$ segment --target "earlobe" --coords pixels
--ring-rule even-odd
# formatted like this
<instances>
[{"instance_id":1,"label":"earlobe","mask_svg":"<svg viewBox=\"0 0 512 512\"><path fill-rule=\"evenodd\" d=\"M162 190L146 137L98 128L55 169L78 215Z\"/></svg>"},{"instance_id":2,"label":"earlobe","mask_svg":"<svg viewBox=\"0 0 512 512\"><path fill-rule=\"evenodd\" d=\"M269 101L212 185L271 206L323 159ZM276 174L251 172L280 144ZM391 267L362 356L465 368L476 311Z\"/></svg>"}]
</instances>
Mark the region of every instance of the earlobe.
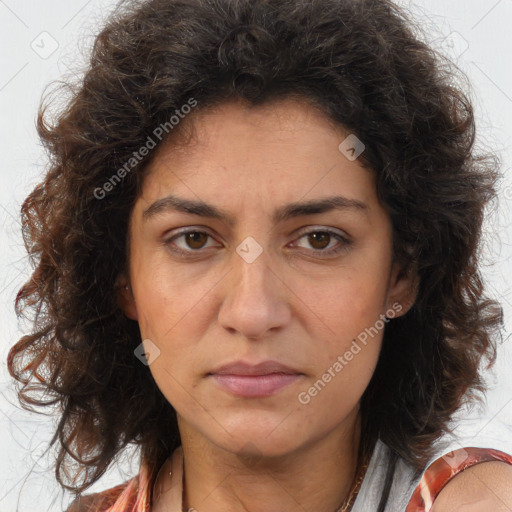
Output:
<instances>
[{"instance_id":1,"label":"earlobe","mask_svg":"<svg viewBox=\"0 0 512 512\"><path fill-rule=\"evenodd\" d=\"M117 279L115 288L116 298L120 308L127 317L133 320L138 320L138 315L135 300L128 279L124 273L119 275Z\"/></svg>"}]
</instances>

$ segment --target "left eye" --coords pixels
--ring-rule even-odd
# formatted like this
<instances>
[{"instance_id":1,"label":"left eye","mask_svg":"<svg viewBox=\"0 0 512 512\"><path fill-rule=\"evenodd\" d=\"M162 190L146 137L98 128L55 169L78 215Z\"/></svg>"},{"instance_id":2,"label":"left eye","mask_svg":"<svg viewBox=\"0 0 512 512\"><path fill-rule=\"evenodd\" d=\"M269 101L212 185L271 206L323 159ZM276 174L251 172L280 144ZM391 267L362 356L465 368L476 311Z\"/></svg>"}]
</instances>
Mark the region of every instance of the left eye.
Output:
<instances>
[{"instance_id":1,"label":"left eye","mask_svg":"<svg viewBox=\"0 0 512 512\"><path fill-rule=\"evenodd\" d=\"M303 233L297 240L306 239L308 244L313 247L314 251L324 254L330 254L339 252L350 244L350 241L339 233L326 229L314 230ZM329 247L330 244L333 240L338 242L339 246L337 247L336 245Z\"/></svg>"}]
</instances>

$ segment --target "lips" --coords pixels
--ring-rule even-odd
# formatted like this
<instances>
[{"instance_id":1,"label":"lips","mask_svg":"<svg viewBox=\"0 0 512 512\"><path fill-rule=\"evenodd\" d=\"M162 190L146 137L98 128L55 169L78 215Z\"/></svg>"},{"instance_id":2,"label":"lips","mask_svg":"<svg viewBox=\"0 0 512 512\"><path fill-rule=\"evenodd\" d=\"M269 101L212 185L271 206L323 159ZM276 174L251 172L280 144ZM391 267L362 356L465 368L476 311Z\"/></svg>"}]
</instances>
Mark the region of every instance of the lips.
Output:
<instances>
[{"instance_id":1,"label":"lips","mask_svg":"<svg viewBox=\"0 0 512 512\"><path fill-rule=\"evenodd\" d=\"M239 361L222 366L207 374L212 378L216 384L229 393L239 397L253 398L270 396L275 394L282 389L302 378L305 375L297 370L276 361L269 360L255 364L251 364L241 361Z\"/></svg>"},{"instance_id":2,"label":"lips","mask_svg":"<svg viewBox=\"0 0 512 512\"><path fill-rule=\"evenodd\" d=\"M299 371L273 360L268 360L255 364L251 364L239 361L222 366L217 369L210 372L212 374L229 375L267 375L275 373L290 374L301 374Z\"/></svg>"}]
</instances>

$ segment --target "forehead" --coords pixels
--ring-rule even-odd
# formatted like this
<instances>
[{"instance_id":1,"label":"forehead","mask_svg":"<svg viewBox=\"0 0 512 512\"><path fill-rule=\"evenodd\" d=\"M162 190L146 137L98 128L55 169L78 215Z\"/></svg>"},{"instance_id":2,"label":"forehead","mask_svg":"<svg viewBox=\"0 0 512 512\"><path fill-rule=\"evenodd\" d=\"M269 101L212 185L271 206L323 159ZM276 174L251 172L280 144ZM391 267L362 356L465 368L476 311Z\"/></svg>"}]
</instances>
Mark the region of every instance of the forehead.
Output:
<instances>
[{"instance_id":1,"label":"forehead","mask_svg":"<svg viewBox=\"0 0 512 512\"><path fill-rule=\"evenodd\" d=\"M191 113L184 116L168 144L163 144L158 153L163 157L167 149L172 147L174 153L184 149L190 155L195 149L204 151L209 147L224 148L235 151L236 147L230 147L229 141L234 142L248 136L252 145L286 144L288 142L297 142L302 138L302 144L306 146L314 146L322 135L335 134L337 138L344 138L350 133L340 124L335 122L328 116L313 102L304 98L286 97L271 100L260 105L253 105L239 98L231 99L214 106L203 107L199 104ZM220 146L216 143L220 138L225 143Z\"/></svg>"},{"instance_id":2,"label":"forehead","mask_svg":"<svg viewBox=\"0 0 512 512\"><path fill-rule=\"evenodd\" d=\"M142 199L148 201L171 193L187 197L214 199L230 203L244 201L249 204L259 198L281 202L294 202L323 195L342 194L365 203L376 201L374 174L357 160L352 161L338 148L351 133L303 100L285 99L258 106L249 106L237 100L230 101L213 108L198 110L182 121L182 134L162 144L148 168L143 188Z\"/></svg>"}]
</instances>

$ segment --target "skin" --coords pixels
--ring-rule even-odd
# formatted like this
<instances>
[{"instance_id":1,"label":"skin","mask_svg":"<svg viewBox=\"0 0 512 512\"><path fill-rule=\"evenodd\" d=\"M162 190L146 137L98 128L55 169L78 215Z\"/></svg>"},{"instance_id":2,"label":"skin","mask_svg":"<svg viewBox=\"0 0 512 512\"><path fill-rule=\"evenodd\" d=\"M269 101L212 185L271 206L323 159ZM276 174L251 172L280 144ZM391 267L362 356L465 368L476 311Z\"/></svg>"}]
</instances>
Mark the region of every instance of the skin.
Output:
<instances>
[{"instance_id":1,"label":"skin","mask_svg":"<svg viewBox=\"0 0 512 512\"><path fill-rule=\"evenodd\" d=\"M346 496L353 478L360 433L359 401L374 372L382 341L382 328L306 406L298 401L298 393L307 391L348 348L360 333L371 326L397 303L401 305L395 316L404 315L414 300L415 281L392 258L392 228L389 217L377 198L373 173L362 166L360 160L350 161L337 148L349 133L302 101L289 99L251 108L234 100L214 109L196 111L181 123L193 123L194 138L180 145L169 142L160 147L151 164L130 218L129 273L120 275L120 284L129 286L118 298L126 315L139 323L142 339L150 339L161 352L148 366L160 390L177 411L185 464L185 505L201 512L285 512L313 510L332 512ZM302 372L299 380L271 396L263 398L238 398L220 388L207 374L220 365L242 359L253 362L275 359ZM307 215L273 223L273 211L289 203L329 197L337 194L366 204L364 208L348 208ZM143 212L170 193L181 198L201 200L231 215L233 224L217 219L165 209L146 219ZM235 249L249 236L256 240L263 252L250 264ZM208 233L193 244L183 236L170 240L180 227ZM304 234L322 232L329 228L349 240L348 244L332 236L318 242ZM152 511L166 511L166 494L157 499ZM322 251L340 248L340 252L324 257ZM172 247L188 251L189 257L171 251Z\"/></svg>"},{"instance_id":2,"label":"skin","mask_svg":"<svg viewBox=\"0 0 512 512\"><path fill-rule=\"evenodd\" d=\"M512 466L502 462L496 461L477 464L467 469L453 478L440 492L430 512L512 512Z\"/></svg>"}]
</instances>

